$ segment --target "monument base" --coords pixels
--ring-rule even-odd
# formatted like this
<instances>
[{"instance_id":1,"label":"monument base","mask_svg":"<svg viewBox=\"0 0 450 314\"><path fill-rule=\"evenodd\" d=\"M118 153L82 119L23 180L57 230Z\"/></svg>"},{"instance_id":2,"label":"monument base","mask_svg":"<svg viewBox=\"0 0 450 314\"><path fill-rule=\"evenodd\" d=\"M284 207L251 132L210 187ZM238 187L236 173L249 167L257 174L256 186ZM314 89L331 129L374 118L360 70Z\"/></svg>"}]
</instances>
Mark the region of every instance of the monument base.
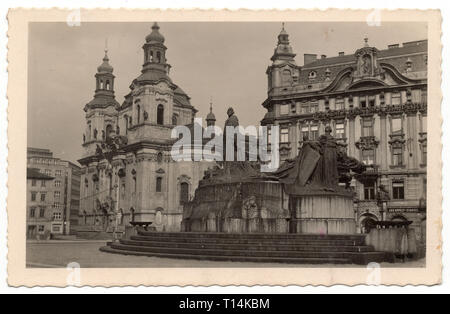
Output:
<instances>
[{"instance_id":1,"label":"monument base","mask_svg":"<svg viewBox=\"0 0 450 314\"><path fill-rule=\"evenodd\" d=\"M291 223L294 227L295 233L322 234L356 234L356 223L353 206L353 201L352 196L336 194L334 195L330 193L329 195L298 195L291 197L292 208L295 215Z\"/></svg>"}]
</instances>

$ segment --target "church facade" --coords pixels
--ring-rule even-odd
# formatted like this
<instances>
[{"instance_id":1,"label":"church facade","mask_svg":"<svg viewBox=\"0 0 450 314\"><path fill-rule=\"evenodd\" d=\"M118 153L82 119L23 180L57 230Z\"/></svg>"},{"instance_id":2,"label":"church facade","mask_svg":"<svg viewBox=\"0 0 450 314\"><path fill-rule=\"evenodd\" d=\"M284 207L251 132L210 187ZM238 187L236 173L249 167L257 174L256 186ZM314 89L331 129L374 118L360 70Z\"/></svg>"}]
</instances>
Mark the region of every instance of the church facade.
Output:
<instances>
[{"instance_id":1,"label":"church facade","mask_svg":"<svg viewBox=\"0 0 450 314\"><path fill-rule=\"evenodd\" d=\"M193 128L193 123L197 110L191 105L189 96L169 78L170 65L166 61L166 52L165 39L159 31L159 26L155 23L143 46L144 60L141 73L130 85L130 91L121 104L115 100L113 70L106 52L103 61L95 75L96 83L94 98L84 107L86 123L83 141L84 155L79 161L83 168L81 180L81 196L79 218L81 226L105 229L113 224L114 219L119 220L118 224L124 226L131 221L153 222L157 230L176 231L180 229L183 204L190 200L205 170L212 165L207 162L174 161L169 153L175 140L171 138L172 129L179 124ZM208 125L214 124L215 118L212 112L207 117Z\"/></svg>"},{"instance_id":2,"label":"church facade","mask_svg":"<svg viewBox=\"0 0 450 314\"><path fill-rule=\"evenodd\" d=\"M278 42L266 73L268 78L268 97L262 104L267 112L260 124L268 126L278 125L280 129L280 160L293 159L304 143L318 138L325 130L326 126L331 126L333 136L338 139L341 148L350 156L362 161L367 166L366 171L351 182L355 192L355 215L358 232L367 232L367 222L383 220L412 220L418 240L425 240L426 202L427 106L427 41L423 40L393 45L381 50L370 46L367 37L362 47L353 54L338 53L334 58L305 53L303 66L297 65L294 52L289 41L289 36L284 27L278 37ZM389 199L383 205L377 197L380 188L389 193Z\"/></svg>"}]
</instances>

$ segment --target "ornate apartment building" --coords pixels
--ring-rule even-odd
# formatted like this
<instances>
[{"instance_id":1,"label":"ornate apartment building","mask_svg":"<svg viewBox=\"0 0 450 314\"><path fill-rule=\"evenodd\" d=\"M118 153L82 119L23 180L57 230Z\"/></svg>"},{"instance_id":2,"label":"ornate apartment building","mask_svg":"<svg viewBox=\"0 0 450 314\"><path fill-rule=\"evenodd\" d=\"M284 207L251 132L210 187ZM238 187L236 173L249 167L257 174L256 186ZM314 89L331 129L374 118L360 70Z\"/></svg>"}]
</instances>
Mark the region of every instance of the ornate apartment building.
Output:
<instances>
[{"instance_id":1,"label":"ornate apartment building","mask_svg":"<svg viewBox=\"0 0 450 314\"><path fill-rule=\"evenodd\" d=\"M190 103L190 97L168 77L171 66L167 63L165 39L159 31L159 26L155 23L150 34L146 37L143 45L144 61L140 75L132 81L129 91L121 105L115 98L113 69L106 54L95 75L95 97L84 107L86 124L83 140L84 155L79 161L83 166L81 185L80 225L106 227L110 225L116 212L120 218L120 225L125 225L132 221L152 222L158 230L175 231L180 230L183 204L191 198L205 170L211 165L207 162L175 162L169 153L175 140L170 137L174 126L183 125L194 128L193 121L197 111ZM208 124L214 123L215 118L212 112L207 116Z\"/></svg>"},{"instance_id":2,"label":"ornate apartment building","mask_svg":"<svg viewBox=\"0 0 450 314\"><path fill-rule=\"evenodd\" d=\"M78 219L80 192L80 167L70 162L54 157L52 152L48 149L34 148L29 147L27 150L27 238L34 238L48 234L70 234L72 229L77 227Z\"/></svg>"},{"instance_id":3,"label":"ornate apartment building","mask_svg":"<svg viewBox=\"0 0 450 314\"><path fill-rule=\"evenodd\" d=\"M324 132L325 126L330 125L342 148L351 156L363 161L367 166L367 171L350 184L355 188L356 199L355 212L360 232L365 232L368 220L412 220L418 239L425 239L426 201L427 117L427 40L423 40L392 45L382 50L370 46L367 37L362 47L353 54L340 53L333 57L305 54L303 66L296 65L294 52L290 44L288 34L284 28L278 36L278 42L266 73L268 77L268 96L262 105L268 110L260 124L269 126L276 125L280 126L280 152L282 160L295 157L299 149L305 141L315 140ZM389 192L390 198L384 210L377 200L377 193L381 185Z\"/></svg>"}]
</instances>

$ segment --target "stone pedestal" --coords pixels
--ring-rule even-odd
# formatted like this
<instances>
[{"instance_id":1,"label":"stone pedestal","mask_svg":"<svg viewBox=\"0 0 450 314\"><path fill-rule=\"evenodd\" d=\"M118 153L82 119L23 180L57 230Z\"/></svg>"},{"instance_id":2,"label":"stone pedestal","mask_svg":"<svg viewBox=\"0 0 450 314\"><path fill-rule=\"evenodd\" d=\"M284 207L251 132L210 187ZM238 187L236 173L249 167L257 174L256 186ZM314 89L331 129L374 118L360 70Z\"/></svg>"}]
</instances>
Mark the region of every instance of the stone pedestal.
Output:
<instances>
[{"instance_id":1,"label":"stone pedestal","mask_svg":"<svg viewBox=\"0 0 450 314\"><path fill-rule=\"evenodd\" d=\"M298 195L293 199L296 217L293 220L296 233L315 234L356 234L356 222L354 217L353 202L352 198L348 196L336 195L306 195L302 196Z\"/></svg>"}]
</instances>

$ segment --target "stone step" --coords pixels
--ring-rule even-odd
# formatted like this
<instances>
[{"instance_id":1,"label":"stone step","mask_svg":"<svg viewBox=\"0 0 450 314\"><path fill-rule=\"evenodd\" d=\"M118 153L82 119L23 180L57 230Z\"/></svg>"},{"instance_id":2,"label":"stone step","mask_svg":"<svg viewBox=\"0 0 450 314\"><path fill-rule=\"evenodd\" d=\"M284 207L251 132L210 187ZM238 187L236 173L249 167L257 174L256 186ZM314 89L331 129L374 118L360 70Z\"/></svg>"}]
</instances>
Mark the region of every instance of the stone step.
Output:
<instances>
[{"instance_id":1,"label":"stone step","mask_svg":"<svg viewBox=\"0 0 450 314\"><path fill-rule=\"evenodd\" d=\"M363 238L356 240L319 240L303 238L296 239L288 238L284 239L258 238L247 239L231 238L217 238L213 236L207 238L203 237L193 238L185 237L187 238L169 237L158 237L137 235L139 236L131 236L131 240L146 241L171 242L194 243L212 243L235 244L245 244L258 245L263 243L267 245L284 245L291 244L315 246L315 245L330 246L361 246L365 244Z\"/></svg>"},{"instance_id":2,"label":"stone step","mask_svg":"<svg viewBox=\"0 0 450 314\"><path fill-rule=\"evenodd\" d=\"M373 247L369 246L347 245L343 245L339 246L335 245L306 245L301 243L285 244L278 244L274 245L270 243L262 242L256 244L252 243L239 243L191 242L160 241L160 239L143 240L141 237L131 237L131 239L125 239L120 241L121 243L130 245L160 247L182 248L203 249L234 249L259 250L257 251L265 250L307 251L315 252L316 251L335 252L339 251L350 252L373 252Z\"/></svg>"},{"instance_id":3,"label":"stone step","mask_svg":"<svg viewBox=\"0 0 450 314\"><path fill-rule=\"evenodd\" d=\"M215 256L219 255L232 256L272 257L279 258L320 258L324 259L331 258L339 258L352 260L355 257L352 252L315 252L309 251L305 252L297 251L273 251L275 250L265 251L237 250L229 249L198 249L180 248L158 247L138 246L134 245L120 244L113 243L110 247L118 250L146 252L150 253L169 254L197 255L210 256Z\"/></svg>"},{"instance_id":4,"label":"stone step","mask_svg":"<svg viewBox=\"0 0 450 314\"><path fill-rule=\"evenodd\" d=\"M167 238L171 237L178 238L204 238L249 239L289 239L326 240L351 240L360 241L365 239L365 235L337 235L329 234L325 235L311 234L294 234L274 233L270 234L266 233L226 233L204 232L159 232L145 231L141 229L137 233L143 236L162 237Z\"/></svg>"},{"instance_id":5,"label":"stone step","mask_svg":"<svg viewBox=\"0 0 450 314\"><path fill-rule=\"evenodd\" d=\"M244 262L267 263L276 263L299 264L350 264L353 262L349 259L343 258L289 258L253 256L227 256L222 254L216 255L202 255L180 254L159 253L130 250L116 249L110 246L106 246L99 249L103 252L127 255L167 258L184 259L198 260L221 261Z\"/></svg>"}]
</instances>

